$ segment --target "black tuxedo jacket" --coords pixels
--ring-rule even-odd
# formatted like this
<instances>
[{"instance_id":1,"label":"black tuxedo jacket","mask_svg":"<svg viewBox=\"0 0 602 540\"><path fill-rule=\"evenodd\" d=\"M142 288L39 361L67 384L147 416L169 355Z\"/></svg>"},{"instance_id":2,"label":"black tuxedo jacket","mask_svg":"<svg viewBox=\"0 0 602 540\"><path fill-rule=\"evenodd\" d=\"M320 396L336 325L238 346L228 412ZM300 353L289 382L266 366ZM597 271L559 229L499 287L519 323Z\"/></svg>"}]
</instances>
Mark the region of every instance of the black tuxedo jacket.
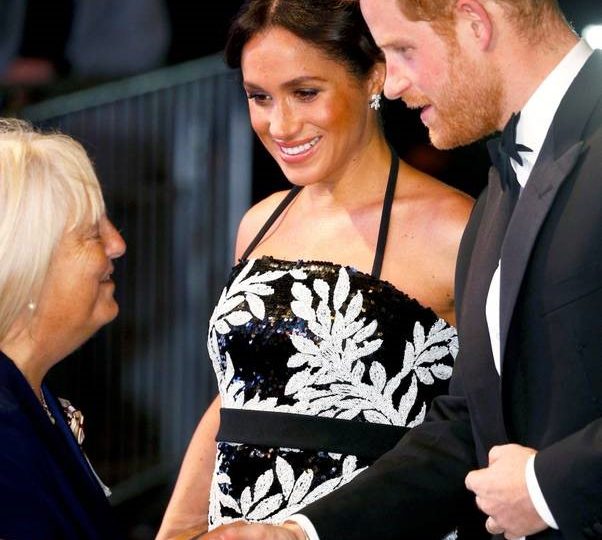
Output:
<instances>
[{"instance_id":1,"label":"black tuxedo jacket","mask_svg":"<svg viewBox=\"0 0 602 540\"><path fill-rule=\"evenodd\" d=\"M533 538L578 540L602 537L602 51L594 52L561 102L536 164L514 212L502 248L495 242L496 216L502 195L499 176L495 170L490 171L489 185L476 204L461 244L456 277L456 294L460 348L448 396L435 400L425 423L409 431L398 445L353 482L302 511L312 520L322 540L351 539L439 539L446 531L474 516L473 498L463 485L468 471L487 465L487 453L492 446L513 442L538 449L534 467L542 492L561 530L548 529ZM495 371L485 314L486 295L502 249L510 285L501 296L500 322L502 355L502 377ZM473 539L483 535L484 514L479 517L481 527L467 532L463 537Z\"/></svg>"},{"instance_id":2,"label":"black tuxedo jacket","mask_svg":"<svg viewBox=\"0 0 602 540\"><path fill-rule=\"evenodd\" d=\"M107 499L69 428L63 416L62 409L47 388L44 388L46 399L56 421L55 425L51 424L24 377L10 360L0 352L0 540L120 540L122 536L115 524Z\"/></svg>"}]
</instances>

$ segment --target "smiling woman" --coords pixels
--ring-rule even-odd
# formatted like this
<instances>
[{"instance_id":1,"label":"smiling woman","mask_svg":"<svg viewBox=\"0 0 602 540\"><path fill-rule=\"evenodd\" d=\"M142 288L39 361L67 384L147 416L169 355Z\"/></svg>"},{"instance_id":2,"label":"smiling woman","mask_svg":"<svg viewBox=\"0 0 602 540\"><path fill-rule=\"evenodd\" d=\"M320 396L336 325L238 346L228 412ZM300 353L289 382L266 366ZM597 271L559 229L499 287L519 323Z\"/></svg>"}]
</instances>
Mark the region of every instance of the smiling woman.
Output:
<instances>
[{"instance_id":1,"label":"smiling woman","mask_svg":"<svg viewBox=\"0 0 602 540\"><path fill-rule=\"evenodd\" d=\"M217 376L220 394L202 419L190 445L158 538L180 538L242 518L252 521L280 523L314 501L346 484L394 445L405 432L421 422L432 399L446 390L457 348L453 309L453 272L460 238L472 205L470 198L400 161L383 135L378 108L385 77L384 61L361 16L357 2L334 0L251 0L245 3L232 27L226 53L230 66L241 68L253 129L294 188L273 194L249 210L240 224L235 257L237 262L209 322L208 350Z\"/></svg>"},{"instance_id":2,"label":"smiling woman","mask_svg":"<svg viewBox=\"0 0 602 540\"><path fill-rule=\"evenodd\" d=\"M34 538L63 539L120 539L102 486L81 449L83 416L65 400L57 400L43 381L48 371L117 315L118 307L113 296L114 285L111 279L113 260L125 253L125 243L106 216L102 193L92 166L81 145L65 135L37 133L24 121L0 119L0 303L0 460L0 537L21 540Z\"/></svg>"}]
</instances>

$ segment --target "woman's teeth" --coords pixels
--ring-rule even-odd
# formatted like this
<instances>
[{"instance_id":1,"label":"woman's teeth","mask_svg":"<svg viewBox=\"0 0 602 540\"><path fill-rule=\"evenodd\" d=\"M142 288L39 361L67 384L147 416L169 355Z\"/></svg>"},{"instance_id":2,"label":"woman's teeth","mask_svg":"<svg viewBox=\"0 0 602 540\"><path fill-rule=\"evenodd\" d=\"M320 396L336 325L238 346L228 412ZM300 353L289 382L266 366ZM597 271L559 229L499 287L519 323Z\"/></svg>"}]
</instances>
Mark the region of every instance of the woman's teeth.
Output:
<instances>
[{"instance_id":1,"label":"woman's teeth","mask_svg":"<svg viewBox=\"0 0 602 540\"><path fill-rule=\"evenodd\" d=\"M314 146L319 141L319 137L315 137L315 138L308 142L304 144L292 147L281 147L281 149L285 154L293 156L305 152Z\"/></svg>"}]
</instances>

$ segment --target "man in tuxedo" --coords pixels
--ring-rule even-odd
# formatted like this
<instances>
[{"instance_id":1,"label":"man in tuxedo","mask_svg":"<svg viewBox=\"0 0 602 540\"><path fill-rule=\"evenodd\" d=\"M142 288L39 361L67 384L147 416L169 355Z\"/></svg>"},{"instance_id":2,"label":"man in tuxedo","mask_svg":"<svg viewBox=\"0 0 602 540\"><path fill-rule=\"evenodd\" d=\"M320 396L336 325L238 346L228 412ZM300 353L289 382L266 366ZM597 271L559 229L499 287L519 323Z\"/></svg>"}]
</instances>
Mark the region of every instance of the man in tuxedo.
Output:
<instances>
[{"instance_id":1,"label":"man in tuxedo","mask_svg":"<svg viewBox=\"0 0 602 540\"><path fill-rule=\"evenodd\" d=\"M475 141L499 130L503 135L489 143L493 164L488 185L476 205L462 241L456 273L456 297L460 349L448 395L435 401L425 423L411 430L396 447L348 485L309 506L282 526L236 524L216 530L206 540L345 539L439 539L468 514L475 501L488 534L516 538L583 540L602 536L602 51L593 51L569 28L555 0L360 0L362 12L387 61L386 95L418 108L435 147L450 148Z\"/></svg>"}]
</instances>

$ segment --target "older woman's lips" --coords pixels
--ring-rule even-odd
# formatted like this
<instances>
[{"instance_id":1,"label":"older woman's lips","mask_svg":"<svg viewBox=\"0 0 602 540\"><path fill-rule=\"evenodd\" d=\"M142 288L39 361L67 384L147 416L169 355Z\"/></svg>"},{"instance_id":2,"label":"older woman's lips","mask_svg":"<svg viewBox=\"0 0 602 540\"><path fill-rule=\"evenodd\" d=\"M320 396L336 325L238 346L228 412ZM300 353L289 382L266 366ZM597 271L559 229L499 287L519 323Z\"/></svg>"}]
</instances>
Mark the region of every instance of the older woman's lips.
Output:
<instances>
[{"instance_id":1,"label":"older woman's lips","mask_svg":"<svg viewBox=\"0 0 602 540\"><path fill-rule=\"evenodd\" d=\"M103 282L111 282L112 280L112 274L114 271L114 267L111 267L111 268L108 272L104 274L100 281Z\"/></svg>"}]
</instances>

